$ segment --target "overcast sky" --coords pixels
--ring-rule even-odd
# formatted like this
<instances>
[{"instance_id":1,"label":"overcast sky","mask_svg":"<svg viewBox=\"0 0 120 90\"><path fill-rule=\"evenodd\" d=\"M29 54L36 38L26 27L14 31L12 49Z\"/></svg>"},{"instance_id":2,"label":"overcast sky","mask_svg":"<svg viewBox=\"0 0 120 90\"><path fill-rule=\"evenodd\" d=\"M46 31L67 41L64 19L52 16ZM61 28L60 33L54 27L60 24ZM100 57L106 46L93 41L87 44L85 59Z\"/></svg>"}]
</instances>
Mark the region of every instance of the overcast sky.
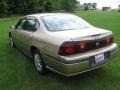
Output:
<instances>
[{"instance_id":1,"label":"overcast sky","mask_svg":"<svg viewBox=\"0 0 120 90\"><path fill-rule=\"evenodd\" d=\"M118 8L118 4L120 4L120 0L77 0L80 1L81 4L86 3L93 2L91 3L96 2L97 3L97 7L100 8L104 7L105 6L109 6L114 9L114 8Z\"/></svg>"}]
</instances>

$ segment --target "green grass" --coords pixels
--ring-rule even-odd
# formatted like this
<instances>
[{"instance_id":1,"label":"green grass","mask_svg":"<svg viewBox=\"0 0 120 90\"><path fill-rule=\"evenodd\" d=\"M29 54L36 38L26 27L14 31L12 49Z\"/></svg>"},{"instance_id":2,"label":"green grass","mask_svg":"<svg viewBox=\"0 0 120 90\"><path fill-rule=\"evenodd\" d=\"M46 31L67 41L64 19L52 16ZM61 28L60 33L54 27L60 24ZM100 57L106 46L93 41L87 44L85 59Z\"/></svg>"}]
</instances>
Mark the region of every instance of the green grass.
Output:
<instances>
[{"instance_id":1,"label":"green grass","mask_svg":"<svg viewBox=\"0 0 120 90\"><path fill-rule=\"evenodd\" d=\"M41 75L36 72L32 63L27 57L18 50L16 49L14 49L9 46L8 33L10 25L14 24L18 19L20 17L16 17L14 18L10 18L0 19L0 90L119 90L120 88L120 62L119 58L120 50L118 53L117 57L114 58L113 62L106 65L99 69L82 74L71 78L66 78L53 72L49 72L44 76ZM120 36L119 38L120 32L120 13L114 12L94 12L90 11L92 12L76 12L76 14L82 17L88 21L92 24L96 26L101 28L110 29L114 33L116 40L116 41L120 46Z\"/></svg>"}]
</instances>

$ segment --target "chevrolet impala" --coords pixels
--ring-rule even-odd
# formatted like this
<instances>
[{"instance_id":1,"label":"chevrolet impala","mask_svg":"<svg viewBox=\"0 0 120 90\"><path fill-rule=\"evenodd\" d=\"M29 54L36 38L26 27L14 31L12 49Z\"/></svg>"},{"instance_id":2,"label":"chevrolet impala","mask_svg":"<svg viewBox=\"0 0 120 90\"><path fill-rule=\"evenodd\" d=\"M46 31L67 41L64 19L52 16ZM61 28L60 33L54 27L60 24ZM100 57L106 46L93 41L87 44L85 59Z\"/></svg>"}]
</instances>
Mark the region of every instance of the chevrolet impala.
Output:
<instances>
[{"instance_id":1,"label":"chevrolet impala","mask_svg":"<svg viewBox=\"0 0 120 90\"><path fill-rule=\"evenodd\" d=\"M12 47L16 47L18 48L31 58L33 59L34 64L37 71L42 74L46 73L46 70L49 69L58 73L65 76L71 76L75 75L95 69L112 60L112 59L116 54L118 46L117 45L114 41L114 37L111 31L95 27L90 24L86 21L82 19L82 18L72 14L64 13L43 13L41 14L34 14L25 16L20 19L16 25L11 26L11 31L10 29L9 36L10 44Z\"/></svg>"}]
</instances>

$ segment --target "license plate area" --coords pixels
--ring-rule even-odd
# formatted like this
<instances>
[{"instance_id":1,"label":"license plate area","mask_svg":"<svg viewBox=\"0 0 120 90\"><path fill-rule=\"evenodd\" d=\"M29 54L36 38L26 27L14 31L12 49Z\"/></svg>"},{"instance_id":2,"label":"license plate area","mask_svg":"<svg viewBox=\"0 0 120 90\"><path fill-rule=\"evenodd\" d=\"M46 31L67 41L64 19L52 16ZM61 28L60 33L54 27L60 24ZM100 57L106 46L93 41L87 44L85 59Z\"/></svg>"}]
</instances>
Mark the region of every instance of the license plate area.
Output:
<instances>
[{"instance_id":1,"label":"license plate area","mask_svg":"<svg viewBox=\"0 0 120 90\"><path fill-rule=\"evenodd\" d=\"M105 59L105 58L104 54L101 54L94 56L95 63L99 63L104 61Z\"/></svg>"},{"instance_id":2,"label":"license plate area","mask_svg":"<svg viewBox=\"0 0 120 90\"><path fill-rule=\"evenodd\" d=\"M108 52L106 53L99 54L91 57L90 58L90 66L95 66L103 63L108 61L110 57L110 53Z\"/></svg>"}]
</instances>

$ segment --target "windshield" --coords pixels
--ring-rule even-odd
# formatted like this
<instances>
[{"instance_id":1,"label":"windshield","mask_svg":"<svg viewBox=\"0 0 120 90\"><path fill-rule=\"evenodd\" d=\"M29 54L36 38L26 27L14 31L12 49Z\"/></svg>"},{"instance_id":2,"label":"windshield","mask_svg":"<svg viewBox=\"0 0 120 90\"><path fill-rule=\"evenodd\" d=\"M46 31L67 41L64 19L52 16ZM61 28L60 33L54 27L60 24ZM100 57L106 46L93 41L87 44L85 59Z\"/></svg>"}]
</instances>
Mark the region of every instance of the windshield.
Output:
<instances>
[{"instance_id":1,"label":"windshield","mask_svg":"<svg viewBox=\"0 0 120 90\"><path fill-rule=\"evenodd\" d=\"M85 21L79 17L74 15L49 15L47 16L43 16L42 18L43 22L49 31L58 31L73 30L78 29L91 27L92 26Z\"/></svg>"}]
</instances>

